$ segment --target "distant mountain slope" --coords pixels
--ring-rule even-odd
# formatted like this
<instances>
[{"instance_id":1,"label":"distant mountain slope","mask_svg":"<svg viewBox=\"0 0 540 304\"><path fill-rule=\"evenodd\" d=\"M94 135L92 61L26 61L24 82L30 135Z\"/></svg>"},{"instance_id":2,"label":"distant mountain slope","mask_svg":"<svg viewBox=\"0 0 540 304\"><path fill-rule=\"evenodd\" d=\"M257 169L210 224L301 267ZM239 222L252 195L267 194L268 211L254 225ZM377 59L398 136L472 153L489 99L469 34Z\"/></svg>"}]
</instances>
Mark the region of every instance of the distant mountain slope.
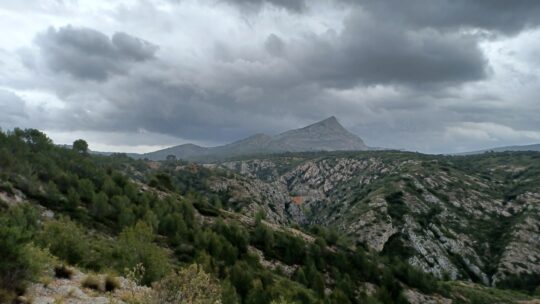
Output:
<instances>
[{"instance_id":1,"label":"distant mountain slope","mask_svg":"<svg viewBox=\"0 0 540 304\"><path fill-rule=\"evenodd\" d=\"M218 178L210 184L214 189L231 194L229 200L222 203L245 215L253 215L263 209L267 221L280 224L320 225L335 228L355 241L383 254L398 254L413 265L442 278L446 276L452 279L472 280L487 285L498 284L521 274L525 277L540 277L540 157L536 152L491 153L460 157L430 155L396 151L328 152L252 157L218 163L218 167L234 170L245 178Z\"/></svg>"},{"instance_id":2,"label":"distant mountain slope","mask_svg":"<svg viewBox=\"0 0 540 304\"><path fill-rule=\"evenodd\" d=\"M497 147L489 149L474 151L469 152L459 153L459 155L466 155L479 154L487 152L497 152L518 151L540 151L540 144L533 144L529 145L517 145L511 146Z\"/></svg>"},{"instance_id":3,"label":"distant mountain slope","mask_svg":"<svg viewBox=\"0 0 540 304\"><path fill-rule=\"evenodd\" d=\"M338 121L334 116L303 128L285 132L277 136L272 140L271 145L273 149L291 152L320 151L351 150L367 150L368 148L360 138L346 130Z\"/></svg>"},{"instance_id":4,"label":"distant mountain slope","mask_svg":"<svg viewBox=\"0 0 540 304\"><path fill-rule=\"evenodd\" d=\"M174 155L177 159L194 160L206 160L221 159L244 155L263 154L291 152L328 151L344 151L365 150L369 149L362 139L348 131L340 124L336 118L332 116L326 119L311 125L298 129L287 131L275 136L264 134L257 134L241 140L226 145L214 147L203 147L192 144L187 144L176 146L153 152L131 156L138 158L147 158L153 160L164 160L169 155Z\"/></svg>"},{"instance_id":5,"label":"distant mountain slope","mask_svg":"<svg viewBox=\"0 0 540 304\"><path fill-rule=\"evenodd\" d=\"M139 158L147 158L153 160L165 160L168 155L174 155L178 158L182 158L189 159L197 157L201 157L207 155L210 149L193 144L182 144L184 145L179 145L156 151L143 154L138 154ZM132 156L136 158L138 156Z\"/></svg>"}]
</instances>

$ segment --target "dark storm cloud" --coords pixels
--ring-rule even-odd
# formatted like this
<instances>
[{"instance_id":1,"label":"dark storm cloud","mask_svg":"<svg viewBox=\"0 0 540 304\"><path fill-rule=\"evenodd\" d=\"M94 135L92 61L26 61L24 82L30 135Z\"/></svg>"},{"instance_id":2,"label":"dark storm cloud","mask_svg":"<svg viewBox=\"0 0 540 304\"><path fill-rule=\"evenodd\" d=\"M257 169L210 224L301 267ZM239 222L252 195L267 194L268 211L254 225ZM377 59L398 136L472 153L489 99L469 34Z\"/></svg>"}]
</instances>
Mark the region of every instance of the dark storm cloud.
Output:
<instances>
[{"instance_id":1,"label":"dark storm cloud","mask_svg":"<svg viewBox=\"0 0 540 304\"><path fill-rule=\"evenodd\" d=\"M47 65L52 71L66 73L76 78L103 81L107 79L111 74L125 73L133 62L142 62L153 59L158 46L124 33L115 33L111 39L101 32L87 28L77 28L68 26L57 29L51 28L36 37L36 42Z\"/></svg>"},{"instance_id":2,"label":"dark storm cloud","mask_svg":"<svg viewBox=\"0 0 540 304\"><path fill-rule=\"evenodd\" d=\"M458 33L447 33L429 29L412 31L400 25L382 20L378 16L367 15L360 11L356 11L347 19L343 32L338 34L332 33L312 37L302 46L303 52L297 53L294 59L306 76L327 86L342 87L351 87L360 84L405 84L412 85L435 84L458 84L485 78L487 74L487 61L479 48L477 37Z\"/></svg>"},{"instance_id":3,"label":"dark storm cloud","mask_svg":"<svg viewBox=\"0 0 540 304\"><path fill-rule=\"evenodd\" d=\"M116 49L117 56L128 60L139 61L143 61L154 58L154 54L157 50L157 46L140 39L132 36L125 33L115 33L112 38L112 44Z\"/></svg>"},{"instance_id":4,"label":"dark storm cloud","mask_svg":"<svg viewBox=\"0 0 540 304\"><path fill-rule=\"evenodd\" d=\"M397 0L388 0L384 1L376 0L342 0L347 2L359 4L365 9L380 17L405 26L422 27L430 27L451 30L473 28L484 29L490 31L496 31L508 34L514 34L526 28L540 25L540 1L534 0L435 0L411 0L407 1Z\"/></svg>"},{"instance_id":5,"label":"dark storm cloud","mask_svg":"<svg viewBox=\"0 0 540 304\"><path fill-rule=\"evenodd\" d=\"M241 6L239 7L249 10L260 10L264 4L268 4L272 5L276 7L284 8L292 12L298 13L303 12L306 8L306 4L305 0L222 0L235 5Z\"/></svg>"},{"instance_id":6,"label":"dark storm cloud","mask_svg":"<svg viewBox=\"0 0 540 304\"><path fill-rule=\"evenodd\" d=\"M496 31L508 34L514 34L526 28L540 25L540 1L534 0L413 0L406 1L400 0L339 0L335 2L345 3L349 5L358 5L383 19L385 21L389 21L407 26L422 27L429 27L452 30L468 28L484 29L490 31ZM306 12L307 4L306 0L221 0L245 8L259 10L263 5L268 4L298 13Z\"/></svg>"},{"instance_id":7,"label":"dark storm cloud","mask_svg":"<svg viewBox=\"0 0 540 304\"><path fill-rule=\"evenodd\" d=\"M267 38L265 42L265 48L271 55L275 56L279 56L283 55L284 51L284 43L280 37L275 34L270 34Z\"/></svg>"},{"instance_id":8,"label":"dark storm cloud","mask_svg":"<svg viewBox=\"0 0 540 304\"><path fill-rule=\"evenodd\" d=\"M441 151L462 140L479 141L478 137L463 138L469 129L484 128L482 134L538 129L538 120L523 114L535 112L531 106L516 107L501 104L523 94L522 85L518 86L519 93L500 96L502 79L497 68L499 41L504 41L536 25L540 2L516 1L415 0L407 1L343 0L312 2L308 1L266 0L171 1L178 4L156 8L164 3L148 0L142 5L124 6L121 20L95 27L101 29L132 30L159 44L163 51L156 53L156 46L128 34L118 33L111 36L94 29L71 27L52 28L38 35L35 40L38 47L19 53L28 72L29 89L41 91L20 94L29 100L28 109L38 103L43 91L55 95L46 111L30 111L31 120L36 112L49 118L49 125L60 130L126 134L163 134L198 142L226 143L257 132L276 133L334 115L373 145ZM535 78L533 84L527 84L532 101L538 98L530 87L538 84ZM479 90L501 98L487 96L474 99ZM133 145L138 140L130 139L117 143ZM250 14L237 14L230 4ZM104 11L104 20L118 18ZM13 121L23 121L12 111ZM7 104L14 108L14 98ZM525 66L534 64L532 59Z\"/></svg>"},{"instance_id":9,"label":"dark storm cloud","mask_svg":"<svg viewBox=\"0 0 540 304\"><path fill-rule=\"evenodd\" d=\"M240 109L235 107L227 107L229 96L217 94L213 92L201 90L192 85L169 85L157 79L136 79L114 86L99 94L107 97L114 107L114 111L102 112L97 116L86 113L74 102L68 112L73 117L78 117L78 123L77 127L81 130L91 130L129 132L140 130L195 140L214 141L219 142L237 139L247 133L246 128L254 123L254 115L248 115ZM119 92L119 90L129 90L129 94ZM130 102L125 102L128 97Z\"/></svg>"},{"instance_id":10,"label":"dark storm cloud","mask_svg":"<svg viewBox=\"0 0 540 304\"><path fill-rule=\"evenodd\" d=\"M113 36L112 40L97 31L85 29L81 33L91 37L63 39L56 38L63 29L53 32L54 45L68 45L77 51L78 58L87 52L99 57L101 65L94 62L86 63L98 66L105 76L103 85L92 86L92 98L81 96L80 92L88 89L85 84L68 88L71 92L62 92L63 98L70 104L68 117L77 117L77 128L91 130L133 132L141 129L161 134L167 134L193 140L201 139L216 142L225 142L243 137L255 131L278 132L285 130L286 120L311 122L320 118L317 113L347 113L348 109L335 109L330 97L323 92L324 88L343 88L375 84L397 84L416 85L426 83L444 83L457 84L485 77L485 61L473 37L456 35L434 31L408 32L392 24L381 23L371 16L355 11L346 19L344 30L339 33L314 34L287 41L276 34L270 34L259 51L247 52L226 41L219 51L220 56L216 62L209 61L192 73L183 72L189 70L180 65L170 65L161 57L134 68L128 75L122 74L113 58L119 58L118 52L132 61L152 59L153 51L138 47L138 40L126 34ZM47 58L69 58L65 50L54 48L45 50L42 46L41 55ZM110 105L104 109L80 101L94 98ZM400 104L401 108L408 108L411 104ZM49 54L58 50L60 54Z\"/></svg>"},{"instance_id":11,"label":"dark storm cloud","mask_svg":"<svg viewBox=\"0 0 540 304\"><path fill-rule=\"evenodd\" d=\"M105 131L113 131L131 132L142 129L151 132L170 135L192 140L201 140L213 142L225 142L238 139L244 136L250 135L252 128L256 125L263 129L271 129L278 124L279 119L267 115L271 113L264 105L260 99L252 103L239 104L234 93L209 87L204 84L198 84L182 80L186 76L175 74L170 67L156 65L137 71L126 77L119 77L105 86L98 88L99 99L105 100L114 108L109 111L100 111L98 115L93 115L92 111L84 111L85 106L78 102L81 98L75 93L69 97L70 107L67 111L69 117L77 117L78 126L81 130L90 129ZM278 101L275 105L282 103Z\"/></svg>"},{"instance_id":12,"label":"dark storm cloud","mask_svg":"<svg viewBox=\"0 0 540 304\"><path fill-rule=\"evenodd\" d=\"M352 87L358 85L386 84L425 85L439 84L454 85L485 79L489 74L489 62L479 47L479 42L485 39L486 34L490 36L500 34L511 35L540 24L540 1L532 0L507 1L503 0L414 0L410 1L392 0L387 1L373 0L343 1L357 7L344 23L344 30L340 33L331 32L327 35L313 36L305 41L301 51L297 53L294 62L307 79L314 80L326 86L337 87ZM270 36L267 42L267 49L272 50L268 46L278 45L281 53L284 48L282 41ZM482 30L485 32L465 32L461 30Z\"/></svg>"}]
</instances>

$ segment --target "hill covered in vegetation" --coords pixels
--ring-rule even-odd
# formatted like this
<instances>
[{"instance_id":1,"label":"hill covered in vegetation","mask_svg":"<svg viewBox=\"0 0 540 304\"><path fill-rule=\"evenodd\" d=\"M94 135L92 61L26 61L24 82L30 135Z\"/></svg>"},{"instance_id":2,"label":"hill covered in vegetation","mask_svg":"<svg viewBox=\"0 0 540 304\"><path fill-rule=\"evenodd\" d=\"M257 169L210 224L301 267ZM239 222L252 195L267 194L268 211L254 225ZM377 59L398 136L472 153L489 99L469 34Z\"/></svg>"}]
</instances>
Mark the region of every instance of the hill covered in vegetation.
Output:
<instances>
[{"instance_id":1,"label":"hill covered in vegetation","mask_svg":"<svg viewBox=\"0 0 540 304\"><path fill-rule=\"evenodd\" d=\"M395 151L312 153L240 159L216 164L240 173L244 179L214 179L213 187L229 193L232 209L245 214L263 208L268 218L277 223L285 224L298 223L305 226L320 225L334 228L358 242L382 254L399 255L410 264L441 278L471 280L488 286L514 284L518 276L526 289L534 289L540 281L540 245L539 218L540 152L524 152L490 153L472 156L437 156Z\"/></svg>"},{"instance_id":2,"label":"hill covered in vegetation","mask_svg":"<svg viewBox=\"0 0 540 304\"><path fill-rule=\"evenodd\" d=\"M123 155L102 156L90 155L84 141L78 141L69 149L55 146L45 135L36 130L16 130L0 133L0 288L0 303L31 301L31 291L53 289L52 279L71 279L83 288L96 290L107 303L412 303L481 303L526 301L532 299L534 276L507 281L504 287L522 290L503 290L452 280L469 278L431 275L402 254L404 232L394 237L396 246L388 246L385 240L382 251L353 233L344 225L353 225L343 214L360 221L366 216L351 207L373 200L379 178L371 178L370 189L346 190L351 184L345 179L335 181L342 193L352 193L360 203L346 205L336 204L334 208L345 210L331 212L301 191L280 193L290 199L292 194L302 199L296 211L280 214L284 207L273 197L257 187L268 187L286 173L308 162L315 163L326 159L325 166L334 167L334 171L353 170L354 166L339 167L341 156L313 154L268 161L276 166L262 170L242 170L253 160L207 165L199 165L173 160L158 162L131 159ZM386 187L395 187L384 198L393 228L408 222L408 183L397 178ZM533 170L526 170L521 176L525 182L516 184L512 191L502 191L509 201L515 200L532 187L537 176ZM441 170L450 174L460 166L460 172L479 172L490 159L479 158ZM410 154L395 153L394 160L422 167ZM120 296L113 291L127 289L130 281L138 287ZM426 227L440 212L425 215ZM326 175L303 167L316 179ZM504 171L494 173L489 178L506 178ZM295 181L292 176L287 182L294 190ZM534 155L520 157L527 164ZM341 211L343 219L332 215ZM436 168L448 165L433 164Z\"/></svg>"}]
</instances>

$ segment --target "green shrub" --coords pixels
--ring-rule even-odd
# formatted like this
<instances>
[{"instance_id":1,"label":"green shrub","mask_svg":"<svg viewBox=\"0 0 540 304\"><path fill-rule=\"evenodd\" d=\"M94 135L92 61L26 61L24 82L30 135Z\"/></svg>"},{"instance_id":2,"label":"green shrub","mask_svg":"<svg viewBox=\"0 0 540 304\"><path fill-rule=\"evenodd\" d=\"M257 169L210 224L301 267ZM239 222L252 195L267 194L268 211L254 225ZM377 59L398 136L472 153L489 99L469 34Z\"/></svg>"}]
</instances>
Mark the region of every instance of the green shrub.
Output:
<instances>
[{"instance_id":1,"label":"green shrub","mask_svg":"<svg viewBox=\"0 0 540 304\"><path fill-rule=\"evenodd\" d=\"M9 210L7 214L0 216L0 287L3 291L4 296L14 291L23 291L27 283L37 278L43 268L45 253L29 242L36 224L34 215L31 210L25 207L19 207L14 209Z\"/></svg>"},{"instance_id":2,"label":"green shrub","mask_svg":"<svg viewBox=\"0 0 540 304\"><path fill-rule=\"evenodd\" d=\"M15 299L17 295L15 291L6 289L0 288L0 303L10 303Z\"/></svg>"},{"instance_id":3,"label":"green shrub","mask_svg":"<svg viewBox=\"0 0 540 304\"><path fill-rule=\"evenodd\" d=\"M222 283L221 289L222 291L221 295L222 301L223 304L236 304L241 302L241 300L234 287L230 282L229 280L225 279Z\"/></svg>"},{"instance_id":4,"label":"green shrub","mask_svg":"<svg viewBox=\"0 0 540 304\"><path fill-rule=\"evenodd\" d=\"M152 297L152 303L159 304L163 303L178 304L182 303L201 304L213 304L221 303L221 289L219 285L211 276L204 272L200 266L193 264L176 273L169 275L154 285L154 293Z\"/></svg>"},{"instance_id":5,"label":"green shrub","mask_svg":"<svg viewBox=\"0 0 540 304\"><path fill-rule=\"evenodd\" d=\"M151 227L144 222L138 222L135 226L124 229L120 235L113 253L113 258L118 269L131 269L141 263L145 270L141 283L148 285L153 282L157 281L164 277L170 271L171 267L167 251L154 243L155 236Z\"/></svg>"},{"instance_id":6,"label":"green shrub","mask_svg":"<svg viewBox=\"0 0 540 304\"><path fill-rule=\"evenodd\" d=\"M510 275L503 280L497 283L497 287L502 288L516 289L525 291L531 294L535 292L540 285L540 274L534 274L523 273L519 274L514 274Z\"/></svg>"},{"instance_id":7,"label":"green shrub","mask_svg":"<svg viewBox=\"0 0 540 304\"><path fill-rule=\"evenodd\" d=\"M104 283L105 291L110 292L114 291L116 289L120 288L121 286L120 282L117 277L115 277L111 275L107 275L105 278L105 282Z\"/></svg>"},{"instance_id":8,"label":"green shrub","mask_svg":"<svg viewBox=\"0 0 540 304\"><path fill-rule=\"evenodd\" d=\"M403 216L410 210L403 200L403 192L401 191L397 191L384 197L388 205L387 211L393 220L397 220L398 222L403 220Z\"/></svg>"},{"instance_id":9,"label":"green shrub","mask_svg":"<svg viewBox=\"0 0 540 304\"><path fill-rule=\"evenodd\" d=\"M49 249L51 253L70 264L71 265L83 265L85 260L88 259L87 255L91 252L88 241L81 228L77 224L66 218L60 218L62 219L47 222L44 226L43 230L38 237L38 242Z\"/></svg>"},{"instance_id":10,"label":"green shrub","mask_svg":"<svg viewBox=\"0 0 540 304\"><path fill-rule=\"evenodd\" d=\"M74 273L74 270L71 268L67 266L63 265L58 265L60 266L55 266L54 270L55 276L55 277L60 278L67 279L71 279Z\"/></svg>"},{"instance_id":11,"label":"green shrub","mask_svg":"<svg viewBox=\"0 0 540 304\"><path fill-rule=\"evenodd\" d=\"M89 275L85 277L85 278L81 283L83 287L92 289L97 290L101 290L101 285L99 277L95 275Z\"/></svg>"}]
</instances>

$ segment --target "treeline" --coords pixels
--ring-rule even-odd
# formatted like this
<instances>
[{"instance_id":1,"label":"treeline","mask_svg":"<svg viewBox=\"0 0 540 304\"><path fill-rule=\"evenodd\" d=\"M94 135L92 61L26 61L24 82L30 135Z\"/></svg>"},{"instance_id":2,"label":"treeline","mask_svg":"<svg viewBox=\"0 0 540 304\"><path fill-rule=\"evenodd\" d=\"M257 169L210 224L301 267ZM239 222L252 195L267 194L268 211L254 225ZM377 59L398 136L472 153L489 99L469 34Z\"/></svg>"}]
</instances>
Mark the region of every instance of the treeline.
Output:
<instances>
[{"instance_id":1,"label":"treeline","mask_svg":"<svg viewBox=\"0 0 540 304\"><path fill-rule=\"evenodd\" d=\"M148 170L145 162L133 160L120 156L91 156L84 141L75 142L72 149L57 147L40 131L15 129L11 132L0 132L0 190L15 196L20 190L29 198L54 211L56 215L54 219L42 221L34 208L25 205L16 208L3 206L0 221L0 288L5 294L20 293L39 271L39 261L53 259L48 253L66 263L94 271L113 270L121 274L141 264L145 270L141 283L149 285L165 277L172 270L195 262L221 282L222 303L269 303L274 299L281 299L293 303L407 303L403 293L403 283L427 293L435 292L437 283L429 276L398 260L388 260L366 252L360 247L355 250L338 245L338 235L321 228L313 229L317 241L310 243L283 231L272 230L259 216L251 228L221 214L221 197L207 189L205 181L214 172L200 167L177 171L175 167L186 163L162 163L162 170ZM273 270L263 267L251 247L261 251L266 259L276 260L285 267L291 267L295 270L290 277L279 267ZM361 289L363 282L369 282L379 286L375 294L367 295ZM142 184L150 185L151 189L143 192ZM211 220L202 221L201 213ZM144 176L130 176L142 172Z\"/></svg>"}]
</instances>

